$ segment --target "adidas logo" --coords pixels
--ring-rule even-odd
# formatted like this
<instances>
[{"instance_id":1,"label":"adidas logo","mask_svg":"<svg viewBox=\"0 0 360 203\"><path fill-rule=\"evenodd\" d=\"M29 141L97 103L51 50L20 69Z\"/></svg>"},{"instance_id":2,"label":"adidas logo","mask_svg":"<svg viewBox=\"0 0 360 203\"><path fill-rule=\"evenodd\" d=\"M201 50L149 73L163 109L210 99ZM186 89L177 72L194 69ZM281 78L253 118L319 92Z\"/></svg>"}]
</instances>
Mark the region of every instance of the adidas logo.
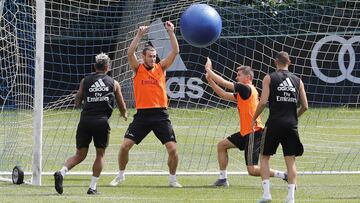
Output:
<instances>
[{"instance_id":1,"label":"adidas logo","mask_svg":"<svg viewBox=\"0 0 360 203\"><path fill-rule=\"evenodd\" d=\"M109 87L105 85L103 81L101 80L103 79L99 79L89 88L89 92L94 92L109 91Z\"/></svg>"},{"instance_id":2,"label":"adidas logo","mask_svg":"<svg viewBox=\"0 0 360 203\"><path fill-rule=\"evenodd\" d=\"M289 78L287 78L282 82L281 82L277 88L278 91L287 91L296 92L296 90L291 81Z\"/></svg>"},{"instance_id":3,"label":"adidas logo","mask_svg":"<svg viewBox=\"0 0 360 203\"><path fill-rule=\"evenodd\" d=\"M132 137L136 137L131 133L129 131L128 129L125 134L126 135Z\"/></svg>"}]
</instances>

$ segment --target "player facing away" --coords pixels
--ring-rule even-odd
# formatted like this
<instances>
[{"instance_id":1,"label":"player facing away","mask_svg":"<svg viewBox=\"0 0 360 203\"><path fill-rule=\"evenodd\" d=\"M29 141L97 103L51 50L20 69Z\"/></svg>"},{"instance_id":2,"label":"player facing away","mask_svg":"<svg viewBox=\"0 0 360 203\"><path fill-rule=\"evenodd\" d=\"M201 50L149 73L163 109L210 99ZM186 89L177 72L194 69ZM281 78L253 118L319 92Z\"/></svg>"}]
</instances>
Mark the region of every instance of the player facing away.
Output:
<instances>
[{"instance_id":1,"label":"player facing away","mask_svg":"<svg viewBox=\"0 0 360 203\"><path fill-rule=\"evenodd\" d=\"M288 67L291 63L288 53L282 51L276 55L275 60L276 71L265 76L262 83L263 87L260 101L254 115L255 118L261 114L268 102L269 104L269 116L266 125L264 136L262 141L263 145L261 150L260 167L263 191L263 196L258 202L262 203L271 201L272 197L270 192L269 171L270 166L269 163L270 157L276 153L277 147L281 144L287 169L288 179L288 194L285 202L290 203L295 202L294 194L296 186L296 174L295 157L303 154L304 149L299 137L297 125L298 125L298 119L308 108L306 93L304 89L304 85L300 78L289 72ZM252 121L252 125L256 126L257 121L254 119ZM297 105L299 101L300 107L298 110Z\"/></svg>"},{"instance_id":2,"label":"player facing away","mask_svg":"<svg viewBox=\"0 0 360 203\"><path fill-rule=\"evenodd\" d=\"M217 147L219 168L220 170L219 179L212 186L229 186L226 169L228 164L228 154L227 150L233 148L237 148L242 151L244 151L245 162L247 167L248 174L252 176L260 176L260 168L258 167L261 139L263 131L263 125L260 117L256 117L255 131L252 130L251 122L258 103L258 93L252 82L254 73L251 67L247 66L241 66L237 68L237 73L236 82L231 82L224 79L213 71L211 61L208 57L205 65L206 77L211 87L221 98L232 101L236 101L240 119L240 132L237 132L218 142ZM284 173L276 170L271 170L270 176L280 178L286 181L288 176ZM220 86L233 91L234 92L225 92Z\"/></svg>"},{"instance_id":3,"label":"player facing away","mask_svg":"<svg viewBox=\"0 0 360 203\"><path fill-rule=\"evenodd\" d=\"M106 54L102 53L96 56L95 72L87 76L81 80L78 92L76 93L75 100L75 106L80 107L83 100L83 109L81 113L80 120L77 128L76 139L76 154L68 159L66 161L61 169L54 174L55 184L55 189L59 194L63 194L63 179L66 173L85 159L87 155L90 142L93 138L96 151L96 158L92 167L93 172L90 185L87 194L98 194L96 185L104 165L104 158L105 150L108 145L110 129L108 121L112 113L115 99L121 115L127 121L127 109L121 92L121 88L119 83L106 74L110 69L110 59Z\"/></svg>"},{"instance_id":4,"label":"player facing away","mask_svg":"<svg viewBox=\"0 0 360 203\"><path fill-rule=\"evenodd\" d=\"M176 140L172 125L167 111L168 101L166 90L166 81L165 72L171 65L179 52L179 46L174 31L174 26L170 21L166 21L165 27L169 35L172 49L168 55L158 63L156 63L156 51L154 47L148 46L143 49L142 54L143 63L139 63L135 54L136 47L145 33L149 30L149 26L140 26L135 37L131 43L128 50L128 59L131 69L135 72L134 81L134 89L135 103L137 111L132 122L129 126L126 132L122 143L120 149L118 157L119 167L119 173L109 185L116 186L125 180L125 170L129 157L129 151L134 144L138 144L152 131L166 148L168 154L169 182L169 187L183 187L177 182L176 175L176 171L178 163L178 155L176 145Z\"/></svg>"}]
</instances>

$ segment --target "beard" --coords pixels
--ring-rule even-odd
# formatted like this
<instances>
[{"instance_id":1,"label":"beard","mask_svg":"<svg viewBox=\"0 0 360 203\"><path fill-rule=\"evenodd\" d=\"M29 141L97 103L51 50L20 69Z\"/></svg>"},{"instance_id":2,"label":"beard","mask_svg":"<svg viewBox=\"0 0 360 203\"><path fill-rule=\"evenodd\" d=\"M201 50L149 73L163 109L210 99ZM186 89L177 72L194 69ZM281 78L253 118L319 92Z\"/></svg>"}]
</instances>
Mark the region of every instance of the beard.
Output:
<instances>
[{"instance_id":1,"label":"beard","mask_svg":"<svg viewBox=\"0 0 360 203\"><path fill-rule=\"evenodd\" d=\"M146 69L150 70L155 67L153 66L155 65L152 65L152 64L154 64L156 63L154 63L149 64L145 62L144 65Z\"/></svg>"}]
</instances>

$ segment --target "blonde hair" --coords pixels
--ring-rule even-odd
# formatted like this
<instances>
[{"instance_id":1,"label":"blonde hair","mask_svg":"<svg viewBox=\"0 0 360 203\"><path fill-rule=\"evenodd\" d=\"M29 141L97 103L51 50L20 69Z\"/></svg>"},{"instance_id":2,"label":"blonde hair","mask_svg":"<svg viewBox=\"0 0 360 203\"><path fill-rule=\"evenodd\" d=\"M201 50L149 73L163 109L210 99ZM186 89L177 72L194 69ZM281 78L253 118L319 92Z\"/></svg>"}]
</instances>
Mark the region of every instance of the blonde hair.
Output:
<instances>
[{"instance_id":1,"label":"blonde hair","mask_svg":"<svg viewBox=\"0 0 360 203\"><path fill-rule=\"evenodd\" d=\"M95 63L96 69L100 70L104 70L105 68L105 66L109 66L110 64L110 59L108 55L104 53L101 53L95 56L96 64Z\"/></svg>"}]
</instances>

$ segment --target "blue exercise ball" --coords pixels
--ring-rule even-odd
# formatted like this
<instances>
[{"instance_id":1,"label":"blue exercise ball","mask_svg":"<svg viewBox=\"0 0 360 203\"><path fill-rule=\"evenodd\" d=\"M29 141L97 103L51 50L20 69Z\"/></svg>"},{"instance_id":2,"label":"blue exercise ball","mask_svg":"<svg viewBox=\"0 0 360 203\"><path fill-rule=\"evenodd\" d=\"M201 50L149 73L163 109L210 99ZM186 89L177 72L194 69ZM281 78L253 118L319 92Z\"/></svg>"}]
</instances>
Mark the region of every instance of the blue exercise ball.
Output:
<instances>
[{"instance_id":1,"label":"blue exercise ball","mask_svg":"<svg viewBox=\"0 0 360 203\"><path fill-rule=\"evenodd\" d=\"M193 4L182 13L180 20L180 30L182 35L186 42L196 47L205 47L210 45L220 37L222 26L222 21L220 16L216 10L210 6L203 4Z\"/></svg>"}]
</instances>

